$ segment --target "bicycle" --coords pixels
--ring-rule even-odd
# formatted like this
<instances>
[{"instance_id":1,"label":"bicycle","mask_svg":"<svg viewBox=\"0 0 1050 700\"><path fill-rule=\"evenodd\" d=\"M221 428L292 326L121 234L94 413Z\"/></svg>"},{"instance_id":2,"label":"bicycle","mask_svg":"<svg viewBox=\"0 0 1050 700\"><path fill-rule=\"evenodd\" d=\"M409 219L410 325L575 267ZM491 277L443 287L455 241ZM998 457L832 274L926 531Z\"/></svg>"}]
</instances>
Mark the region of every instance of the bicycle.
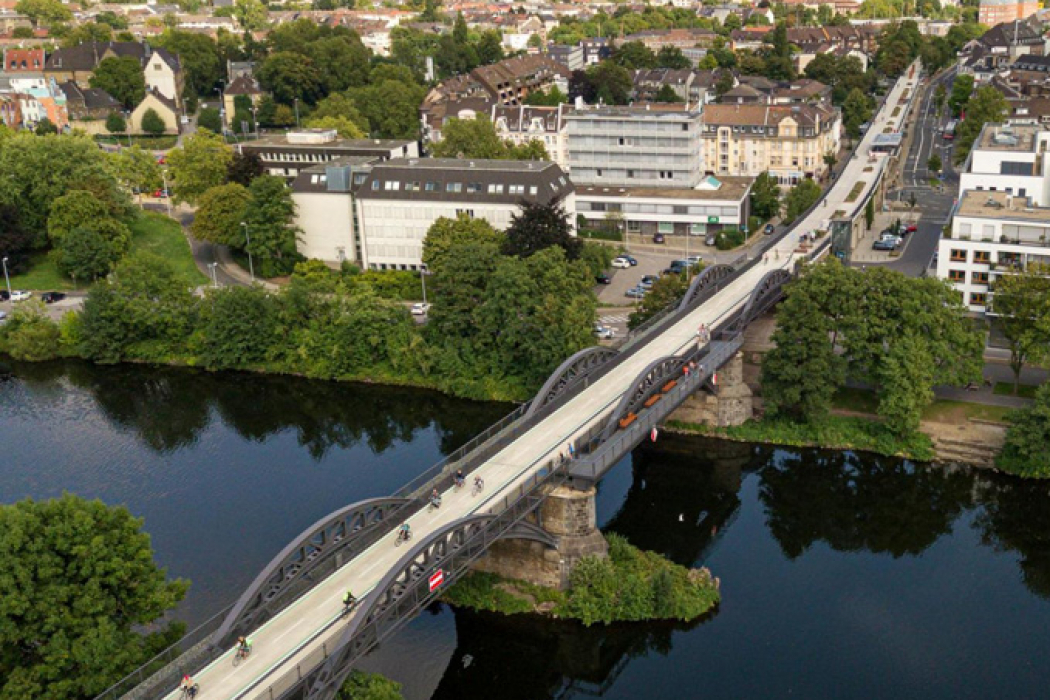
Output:
<instances>
[{"instance_id":1,"label":"bicycle","mask_svg":"<svg viewBox=\"0 0 1050 700\"><path fill-rule=\"evenodd\" d=\"M408 542L412 537L411 531L400 531L395 541L395 546L398 547L404 542Z\"/></svg>"},{"instance_id":2,"label":"bicycle","mask_svg":"<svg viewBox=\"0 0 1050 700\"><path fill-rule=\"evenodd\" d=\"M246 648L238 647L235 652L233 659L233 665L234 667L238 666L241 661L247 659L251 653L251 647Z\"/></svg>"},{"instance_id":3,"label":"bicycle","mask_svg":"<svg viewBox=\"0 0 1050 700\"><path fill-rule=\"evenodd\" d=\"M344 608L342 613L342 617L344 618L348 617L351 613L357 606L359 602L357 599L355 599L348 603L344 603Z\"/></svg>"},{"instance_id":4,"label":"bicycle","mask_svg":"<svg viewBox=\"0 0 1050 700\"><path fill-rule=\"evenodd\" d=\"M182 694L181 697L185 699L187 698L190 699L195 698L199 691L199 684L195 683L191 686L187 687L183 687L180 689Z\"/></svg>"},{"instance_id":5,"label":"bicycle","mask_svg":"<svg viewBox=\"0 0 1050 700\"><path fill-rule=\"evenodd\" d=\"M471 496L474 497L480 493L481 493L484 487L484 482L480 478L475 480L472 487Z\"/></svg>"}]
</instances>

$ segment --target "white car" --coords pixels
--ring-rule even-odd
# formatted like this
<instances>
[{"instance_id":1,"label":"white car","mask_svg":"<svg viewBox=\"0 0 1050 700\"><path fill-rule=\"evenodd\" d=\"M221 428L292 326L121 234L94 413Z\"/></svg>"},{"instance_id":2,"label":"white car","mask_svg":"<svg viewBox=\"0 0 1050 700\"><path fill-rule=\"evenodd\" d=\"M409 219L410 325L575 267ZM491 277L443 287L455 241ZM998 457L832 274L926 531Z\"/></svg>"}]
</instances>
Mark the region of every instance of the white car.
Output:
<instances>
[{"instance_id":1,"label":"white car","mask_svg":"<svg viewBox=\"0 0 1050 700\"><path fill-rule=\"evenodd\" d=\"M11 301L15 302L28 300L32 295L32 291L17 290L11 291Z\"/></svg>"},{"instance_id":2,"label":"white car","mask_svg":"<svg viewBox=\"0 0 1050 700\"><path fill-rule=\"evenodd\" d=\"M694 266L702 262L702 257L698 255L694 255L686 258L686 261L689 266Z\"/></svg>"},{"instance_id":3,"label":"white car","mask_svg":"<svg viewBox=\"0 0 1050 700\"><path fill-rule=\"evenodd\" d=\"M618 257L614 258L611 264L614 268L626 269L631 267L629 259L623 256Z\"/></svg>"},{"instance_id":4,"label":"white car","mask_svg":"<svg viewBox=\"0 0 1050 700\"><path fill-rule=\"evenodd\" d=\"M594 331L595 335L600 339L610 339L615 337L615 330L612 328L604 326L599 324L595 326Z\"/></svg>"},{"instance_id":5,"label":"white car","mask_svg":"<svg viewBox=\"0 0 1050 700\"><path fill-rule=\"evenodd\" d=\"M412 305L411 310L412 315L422 316L427 314L429 310L431 305L428 303L420 302Z\"/></svg>"},{"instance_id":6,"label":"white car","mask_svg":"<svg viewBox=\"0 0 1050 700\"><path fill-rule=\"evenodd\" d=\"M2 323L6 321L7 317L7 313L3 311L0 311L0 323Z\"/></svg>"}]
</instances>

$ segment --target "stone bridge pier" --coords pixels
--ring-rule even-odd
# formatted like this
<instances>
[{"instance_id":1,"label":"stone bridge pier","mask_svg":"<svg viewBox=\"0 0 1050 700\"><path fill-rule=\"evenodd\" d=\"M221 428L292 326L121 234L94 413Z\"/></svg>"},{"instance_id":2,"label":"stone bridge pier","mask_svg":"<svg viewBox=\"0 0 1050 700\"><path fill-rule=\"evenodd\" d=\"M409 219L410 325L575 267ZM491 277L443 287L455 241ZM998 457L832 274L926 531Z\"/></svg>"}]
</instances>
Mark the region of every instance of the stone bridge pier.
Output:
<instances>
[{"instance_id":1,"label":"stone bridge pier","mask_svg":"<svg viewBox=\"0 0 1050 700\"><path fill-rule=\"evenodd\" d=\"M737 352L717 373L717 382L713 392L698 390L687 399L669 416L669 420L676 420L684 422L710 425L722 427L742 424L753 417L753 398L751 389L743 380L743 353Z\"/></svg>"},{"instance_id":2,"label":"stone bridge pier","mask_svg":"<svg viewBox=\"0 0 1050 700\"><path fill-rule=\"evenodd\" d=\"M554 549L536 541L517 539L504 539L493 544L485 555L474 564L474 569L553 588L566 589L573 569L579 560L587 556L608 556L608 545L596 524L595 487L583 491L560 485L552 489L531 520L552 535L557 543Z\"/></svg>"}]
</instances>

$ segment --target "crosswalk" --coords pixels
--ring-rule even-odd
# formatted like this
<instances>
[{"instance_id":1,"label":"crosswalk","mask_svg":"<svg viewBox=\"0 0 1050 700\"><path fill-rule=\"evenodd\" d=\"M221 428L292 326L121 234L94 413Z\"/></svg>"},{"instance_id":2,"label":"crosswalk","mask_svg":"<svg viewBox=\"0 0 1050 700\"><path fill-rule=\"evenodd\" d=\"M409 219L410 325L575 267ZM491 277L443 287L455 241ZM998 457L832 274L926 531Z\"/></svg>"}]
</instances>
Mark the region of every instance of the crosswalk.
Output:
<instances>
[{"instance_id":1,"label":"crosswalk","mask_svg":"<svg viewBox=\"0 0 1050 700\"><path fill-rule=\"evenodd\" d=\"M603 325L619 325L626 324L628 320L628 314L622 315L609 315L600 317L600 323Z\"/></svg>"}]
</instances>

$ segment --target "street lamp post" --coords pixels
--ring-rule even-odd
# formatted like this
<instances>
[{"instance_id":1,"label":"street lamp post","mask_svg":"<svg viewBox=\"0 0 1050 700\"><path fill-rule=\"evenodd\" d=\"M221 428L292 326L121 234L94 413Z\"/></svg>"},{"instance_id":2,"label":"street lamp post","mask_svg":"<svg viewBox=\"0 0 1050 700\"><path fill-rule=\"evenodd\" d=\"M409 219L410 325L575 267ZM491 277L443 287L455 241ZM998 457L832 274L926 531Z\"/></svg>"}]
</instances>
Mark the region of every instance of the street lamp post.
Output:
<instances>
[{"instance_id":1,"label":"street lamp post","mask_svg":"<svg viewBox=\"0 0 1050 700\"><path fill-rule=\"evenodd\" d=\"M301 127L300 126L300 121L298 105L298 98L294 98L294 103L296 123L297 128Z\"/></svg>"},{"instance_id":2,"label":"street lamp post","mask_svg":"<svg viewBox=\"0 0 1050 700\"><path fill-rule=\"evenodd\" d=\"M423 302L425 305L427 301L425 280L426 270L426 264L420 266L421 283L422 287Z\"/></svg>"},{"instance_id":3,"label":"street lamp post","mask_svg":"<svg viewBox=\"0 0 1050 700\"><path fill-rule=\"evenodd\" d=\"M222 79L219 79L220 86L218 90L220 98L219 108L221 120L224 127L227 126L224 98L224 89L226 81Z\"/></svg>"},{"instance_id":4,"label":"street lamp post","mask_svg":"<svg viewBox=\"0 0 1050 700\"><path fill-rule=\"evenodd\" d=\"M166 171L162 166L161 171L163 188L163 192L165 196L165 200L169 217L173 216L172 215L171 198L171 194L168 190L168 187L166 177Z\"/></svg>"},{"instance_id":5,"label":"street lamp post","mask_svg":"<svg viewBox=\"0 0 1050 700\"><path fill-rule=\"evenodd\" d=\"M240 223L244 231L246 239L246 251L248 256L251 280L254 284L255 280L253 262L252 254L250 250L250 242L249 229L247 223L242 221Z\"/></svg>"},{"instance_id":6,"label":"street lamp post","mask_svg":"<svg viewBox=\"0 0 1050 700\"><path fill-rule=\"evenodd\" d=\"M213 262L208 264L212 277L213 287L218 288L216 269L218 264L217 262Z\"/></svg>"},{"instance_id":7,"label":"street lamp post","mask_svg":"<svg viewBox=\"0 0 1050 700\"><path fill-rule=\"evenodd\" d=\"M9 300L12 292L7 266L8 258L6 256L2 258L3 269Z\"/></svg>"}]
</instances>

